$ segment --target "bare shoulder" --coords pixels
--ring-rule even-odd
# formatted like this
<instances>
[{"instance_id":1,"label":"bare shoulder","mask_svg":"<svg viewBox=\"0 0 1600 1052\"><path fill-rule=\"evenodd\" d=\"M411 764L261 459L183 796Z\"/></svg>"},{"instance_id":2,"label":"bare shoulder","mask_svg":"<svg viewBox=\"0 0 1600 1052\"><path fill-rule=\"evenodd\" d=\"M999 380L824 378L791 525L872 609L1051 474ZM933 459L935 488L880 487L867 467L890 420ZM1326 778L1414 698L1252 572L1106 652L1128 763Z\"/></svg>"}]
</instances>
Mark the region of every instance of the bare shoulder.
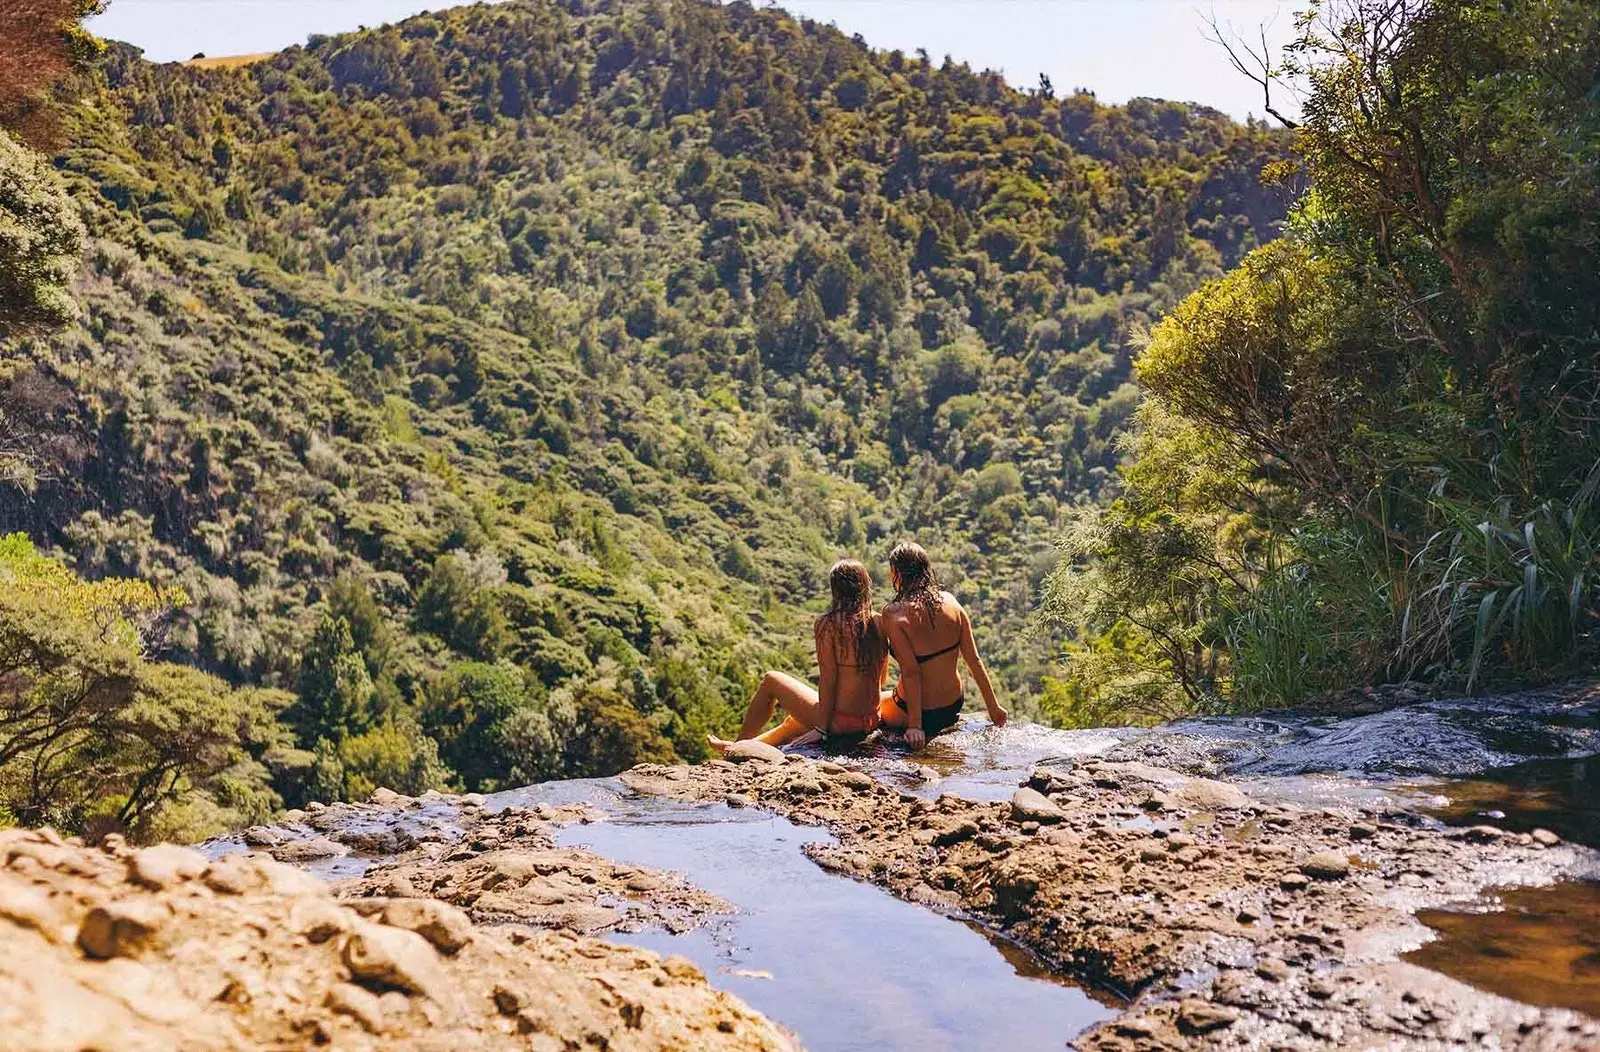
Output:
<instances>
[{"instance_id":1,"label":"bare shoulder","mask_svg":"<svg viewBox=\"0 0 1600 1052\"><path fill-rule=\"evenodd\" d=\"M954 595L949 590L941 591L942 607L944 612L954 618L959 619L967 616L964 608Z\"/></svg>"}]
</instances>

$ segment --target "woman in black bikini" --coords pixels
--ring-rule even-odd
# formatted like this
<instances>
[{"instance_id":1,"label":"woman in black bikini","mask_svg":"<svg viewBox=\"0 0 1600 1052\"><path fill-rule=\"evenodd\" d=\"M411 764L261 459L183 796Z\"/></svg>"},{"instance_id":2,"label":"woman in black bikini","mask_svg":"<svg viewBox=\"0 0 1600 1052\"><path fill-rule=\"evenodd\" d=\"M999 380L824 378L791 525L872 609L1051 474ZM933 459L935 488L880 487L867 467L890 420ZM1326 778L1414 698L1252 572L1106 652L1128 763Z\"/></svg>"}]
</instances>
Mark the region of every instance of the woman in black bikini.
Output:
<instances>
[{"instance_id":1,"label":"woman in black bikini","mask_svg":"<svg viewBox=\"0 0 1600 1052\"><path fill-rule=\"evenodd\" d=\"M878 709L883 725L904 730L904 741L915 750L929 738L955 727L964 702L964 686L958 663L964 661L980 691L992 723L997 727L1005 726L1008 714L998 703L987 671L977 651L969 618L954 596L940 588L925 550L913 542L901 542L889 556L891 581L897 594L885 608L881 617L901 675L893 691L883 695Z\"/></svg>"}]
</instances>

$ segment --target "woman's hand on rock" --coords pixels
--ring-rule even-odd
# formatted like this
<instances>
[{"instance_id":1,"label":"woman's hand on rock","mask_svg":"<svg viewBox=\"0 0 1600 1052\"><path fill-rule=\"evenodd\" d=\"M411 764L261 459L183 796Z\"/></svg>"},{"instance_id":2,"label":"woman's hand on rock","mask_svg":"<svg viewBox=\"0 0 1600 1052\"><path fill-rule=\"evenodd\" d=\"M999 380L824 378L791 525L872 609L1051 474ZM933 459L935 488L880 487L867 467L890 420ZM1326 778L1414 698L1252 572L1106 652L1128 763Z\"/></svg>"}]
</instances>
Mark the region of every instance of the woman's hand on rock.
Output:
<instances>
[{"instance_id":1,"label":"woman's hand on rock","mask_svg":"<svg viewBox=\"0 0 1600 1052\"><path fill-rule=\"evenodd\" d=\"M1009 714L1007 710L999 705L996 705L989 710L989 716L994 727L999 728L1006 726Z\"/></svg>"},{"instance_id":2,"label":"woman's hand on rock","mask_svg":"<svg viewBox=\"0 0 1600 1052\"><path fill-rule=\"evenodd\" d=\"M926 745L926 737L924 731L919 728L909 728L904 731L903 740L908 747L914 750L919 750Z\"/></svg>"}]
</instances>

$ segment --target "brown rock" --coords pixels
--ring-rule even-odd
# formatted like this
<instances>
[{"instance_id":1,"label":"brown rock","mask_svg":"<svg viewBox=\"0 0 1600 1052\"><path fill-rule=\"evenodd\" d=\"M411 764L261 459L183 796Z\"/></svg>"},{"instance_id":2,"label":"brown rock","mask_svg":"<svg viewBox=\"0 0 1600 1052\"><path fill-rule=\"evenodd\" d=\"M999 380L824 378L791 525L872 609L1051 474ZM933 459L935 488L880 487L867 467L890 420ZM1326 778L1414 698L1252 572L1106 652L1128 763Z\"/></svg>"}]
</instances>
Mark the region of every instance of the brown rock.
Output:
<instances>
[{"instance_id":1,"label":"brown rock","mask_svg":"<svg viewBox=\"0 0 1600 1052\"><path fill-rule=\"evenodd\" d=\"M1531 836L1534 841L1547 847L1555 846L1561 843L1561 838L1553 832L1547 829L1542 828L1538 828L1532 831Z\"/></svg>"},{"instance_id":2,"label":"brown rock","mask_svg":"<svg viewBox=\"0 0 1600 1052\"><path fill-rule=\"evenodd\" d=\"M170 917L169 911L151 902L130 900L92 908L86 916L78 932L77 945L87 956L102 959L135 955L153 939Z\"/></svg>"},{"instance_id":3,"label":"brown rock","mask_svg":"<svg viewBox=\"0 0 1600 1052\"><path fill-rule=\"evenodd\" d=\"M932 829L933 834L932 843L936 846L949 846L976 836L980 831L978 825L970 819L958 819L948 821Z\"/></svg>"},{"instance_id":4,"label":"brown rock","mask_svg":"<svg viewBox=\"0 0 1600 1052\"><path fill-rule=\"evenodd\" d=\"M1180 1031L1191 1036L1201 1035L1231 1026L1239 1019L1239 1012L1234 1009L1191 998L1180 1003L1177 1020Z\"/></svg>"},{"instance_id":5,"label":"brown rock","mask_svg":"<svg viewBox=\"0 0 1600 1052\"><path fill-rule=\"evenodd\" d=\"M1336 851L1320 851L1312 854L1300 863L1300 871L1307 876L1321 880L1334 880L1347 876L1351 868L1348 858Z\"/></svg>"},{"instance_id":6,"label":"brown rock","mask_svg":"<svg viewBox=\"0 0 1600 1052\"><path fill-rule=\"evenodd\" d=\"M442 953L455 954L473 938L473 924L462 911L434 899L404 898L389 901L383 910L382 919L385 924L418 933Z\"/></svg>"},{"instance_id":7,"label":"brown rock","mask_svg":"<svg viewBox=\"0 0 1600 1052\"><path fill-rule=\"evenodd\" d=\"M208 859L193 850L169 844L141 848L130 856L127 862L130 879L147 887L158 890L199 876L207 870L210 864Z\"/></svg>"},{"instance_id":8,"label":"brown rock","mask_svg":"<svg viewBox=\"0 0 1600 1052\"><path fill-rule=\"evenodd\" d=\"M1173 794L1173 798L1184 806L1201 811L1219 811L1241 809L1253 806L1253 801L1235 786L1210 779L1196 778L1188 781Z\"/></svg>"},{"instance_id":9,"label":"brown rock","mask_svg":"<svg viewBox=\"0 0 1600 1052\"><path fill-rule=\"evenodd\" d=\"M284 844L270 850L272 857L282 862L300 863L344 856L350 853L349 848L326 837L317 837L312 839Z\"/></svg>"},{"instance_id":10,"label":"brown rock","mask_svg":"<svg viewBox=\"0 0 1600 1052\"><path fill-rule=\"evenodd\" d=\"M1061 808L1035 789L1024 787L1018 789L1013 795L1011 802L1011 815L1017 821L1029 821L1045 824L1059 823L1065 819L1066 814Z\"/></svg>"},{"instance_id":11,"label":"brown rock","mask_svg":"<svg viewBox=\"0 0 1600 1052\"><path fill-rule=\"evenodd\" d=\"M384 1030L384 1012L379 998L367 990L350 983L338 983L328 990L325 1000L326 1006L335 1013L346 1015L354 1019L369 1033L378 1034Z\"/></svg>"},{"instance_id":12,"label":"brown rock","mask_svg":"<svg viewBox=\"0 0 1600 1052\"><path fill-rule=\"evenodd\" d=\"M416 933L393 927L366 924L357 928L346 937L341 957L356 981L367 987L382 990L395 989L424 996L442 1004L448 1002L449 986L435 952L426 940Z\"/></svg>"},{"instance_id":13,"label":"brown rock","mask_svg":"<svg viewBox=\"0 0 1600 1052\"><path fill-rule=\"evenodd\" d=\"M786 756L781 750L769 744L753 739L733 742L722 754L725 758L736 763L740 763L753 761L770 764L780 764L786 762Z\"/></svg>"}]
</instances>

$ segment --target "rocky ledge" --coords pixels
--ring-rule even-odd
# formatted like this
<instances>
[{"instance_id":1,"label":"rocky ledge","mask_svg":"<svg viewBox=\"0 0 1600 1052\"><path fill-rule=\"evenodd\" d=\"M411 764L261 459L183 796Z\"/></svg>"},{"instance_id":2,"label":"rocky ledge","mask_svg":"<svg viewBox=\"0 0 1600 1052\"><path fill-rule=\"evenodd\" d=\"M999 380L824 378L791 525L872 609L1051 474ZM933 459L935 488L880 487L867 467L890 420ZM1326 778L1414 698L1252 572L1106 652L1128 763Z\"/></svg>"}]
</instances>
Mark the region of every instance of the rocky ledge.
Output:
<instances>
[{"instance_id":1,"label":"rocky ledge","mask_svg":"<svg viewBox=\"0 0 1600 1052\"><path fill-rule=\"evenodd\" d=\"M751 747L738 759L693 768L642 766L621 777L636 792L762 808L833 831L837 842L808 849L817 863L935 909L963 914L1033 949L1067 974L1129 998L1125 1014L1077 1039L1078 1048L1101 1050L1217 1048L1405 1048L1600 1049L1600 1022L1570 1011L1520 1005L1397 959L1428 936L1413 916L1418 909L1473 897L1494 886L1545 884L1593 864L1593 855L1544 831L1519 836L1488 826L1445 831L1402 811L1292 809L1253 800L1233 785L1138 763L1084 762L1072 769L1038 770L1009 802L979 803L944 795L932 801L887 787L860 770Z\"/></svg>"},{"instance_id":2,"label":"rocky ledge","mask_svg":"<svg viewBox=\"0 0 1600 1052\"><path fill-rule=\"evenodd\" d=\"M429 897L371 897L340 903L326 883L262 853L235 853L216 860L171 844L133 850L114 837L94 849L46 830L0 832L0 1044L18 1050L110 1048L132 1050L334 1047L344 1049L683 1049L774 1050L794 1048L791 1037L734 998L711 988L694 964L559 931L512 924L480 928L460 909Z\"/></svg>"}]
</instances>

